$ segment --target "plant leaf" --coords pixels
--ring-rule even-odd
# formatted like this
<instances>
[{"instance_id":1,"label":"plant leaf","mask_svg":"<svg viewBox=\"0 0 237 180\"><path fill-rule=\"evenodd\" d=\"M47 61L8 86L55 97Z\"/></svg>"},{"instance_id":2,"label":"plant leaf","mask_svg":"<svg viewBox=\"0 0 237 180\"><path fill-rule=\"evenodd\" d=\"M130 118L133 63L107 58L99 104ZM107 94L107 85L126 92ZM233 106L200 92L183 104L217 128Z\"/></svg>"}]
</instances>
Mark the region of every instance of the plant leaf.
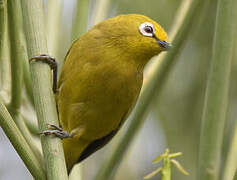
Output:
<instances>
[{"instance_id":1,"label":"plant leaf","mask_svg":"<svg viewBox=\"0 0 237 180\"><path fill-rule=\"evenodd\" d=\"M161 171L163 169L160 167L158 168L152 172L145 176L144 175L144 179L149 179Z\"/></svg>"},{"instance_id":2,"label":"plant leaf","mask_svg":"<svg viewBox=\"0 0 237 180\"><path fill-rule=\"evenodd\" d=\"M162 154L158 156L152 161L154 164L159 162L160 161L164 158L164 154Z\"/></svg>"},{"instance_id":3,"label":"plant leaf","mask_svg":"<svg viewBox=\"0 0 237 180\"><path fill-rule=\"evenodd\" d=\"M169 158L178 157L176 156L181 156L182 154L182 152L176 152L178 153L173 153L168 155Z\"/></svg>"},{"instance_id":4,"label":"plant leaf","mask_svg":"<svg viewBox=\"0 0 237 180\"><path fill-rule=\"evenodd\" d=\"M177 168L177 169L185 175L189 175L189 174L182 166L177 160L171 159L171 161Z\"/></svg>"}]
</instances>

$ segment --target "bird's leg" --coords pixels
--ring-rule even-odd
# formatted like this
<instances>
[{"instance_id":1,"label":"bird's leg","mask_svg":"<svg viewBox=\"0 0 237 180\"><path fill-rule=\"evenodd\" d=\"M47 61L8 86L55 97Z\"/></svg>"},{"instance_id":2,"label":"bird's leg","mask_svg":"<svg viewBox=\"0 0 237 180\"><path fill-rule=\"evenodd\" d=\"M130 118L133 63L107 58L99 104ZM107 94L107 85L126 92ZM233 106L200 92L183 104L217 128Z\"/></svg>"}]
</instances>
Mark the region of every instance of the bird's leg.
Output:
<instances>
[{"instance_id":1,"label":"bird's leg","mask_svg":"<svg viewBox=\"0 0 237 180\"><path fill-rule=\"evenodd\" d=\"M42 135L54 135L60 138L60 139L71 138L73 137L73 134L68 133L70 132L65 131L61 128L55 125L49 124L48 123L49 129L44 131L41 133L39 134Z\"/></svg>"},{"instance_id":2,"label":"bird's leg","mask_svg":"<svg viewBox=\"0 0 237 180\"><path fill-rule=\"evenodd\" d=\"M40 54L42 55L32 57L29 61L30 61L30 62L34 60L43 62L48 64L53 71L53 92L56 93L57 91L57 68L58 68L56 59L46 54Z\"/></svg>"}]
</instances>

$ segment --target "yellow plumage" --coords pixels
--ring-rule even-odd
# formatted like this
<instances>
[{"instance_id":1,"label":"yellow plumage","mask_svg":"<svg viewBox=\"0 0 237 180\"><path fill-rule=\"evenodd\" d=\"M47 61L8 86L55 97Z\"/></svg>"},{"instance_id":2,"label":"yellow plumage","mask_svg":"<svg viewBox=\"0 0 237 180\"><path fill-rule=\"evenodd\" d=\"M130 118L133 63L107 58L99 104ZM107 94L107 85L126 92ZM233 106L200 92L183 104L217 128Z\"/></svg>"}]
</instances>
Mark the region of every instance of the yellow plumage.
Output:
<instances>
[{"instance_id":1,"label":"yellow plumage","mask_svg":"<svg viewBox=\"0 0 237 180\"><path fill-rule=\"evenodd\" d=\"M63 129L74 135L72 138L63 139L63 145L68 171L72 168L74 164L82 160L101 147L109 141L117 131L128 115L136 101L142 85L143 77L143 70L145 65L151 57L158 54L167 47L163 44L159 44L155 38L143 35L139 28L142 23L147 22L151 23L154 27L154 34L161 42L166 43L167 36L164 30L154 21L147 17L140 15L132 14L130 15L121 15L102 22L94 27L73 43L65 59L58 85L58 90L56 97L59 114L59 118Z\"/></svg>"}]
</instances>

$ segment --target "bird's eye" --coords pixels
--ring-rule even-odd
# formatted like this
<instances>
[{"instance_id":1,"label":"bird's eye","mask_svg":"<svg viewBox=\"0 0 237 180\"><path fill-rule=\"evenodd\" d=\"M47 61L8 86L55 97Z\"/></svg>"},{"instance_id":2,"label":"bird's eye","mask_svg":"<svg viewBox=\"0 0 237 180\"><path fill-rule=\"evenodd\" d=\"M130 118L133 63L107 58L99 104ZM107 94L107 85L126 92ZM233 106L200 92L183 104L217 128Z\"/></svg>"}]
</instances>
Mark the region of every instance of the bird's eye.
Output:
<instances>
[{"instance_id":1,"label":"bird's eye","mask_svg":"<svg viewBox=\"0 0 237 180\"><path fill-rule=\"evenodd\" d=\"M145 26L144 29L145 32L148 33L153 33L153 28L150 26Z\"/></svg>"},{"instance_id":2,"label":"bird's eye","mask_svg":"<svg viewBox=\"0 0 237 180\"><path fill-rule=\"evenodd\" d=\"M148 22L143 22L145 23L142 23L139 27L140 32L142 35L152 37L154 35L155 31L153 26L154 25Z\"/></svg>"}]
</instances>

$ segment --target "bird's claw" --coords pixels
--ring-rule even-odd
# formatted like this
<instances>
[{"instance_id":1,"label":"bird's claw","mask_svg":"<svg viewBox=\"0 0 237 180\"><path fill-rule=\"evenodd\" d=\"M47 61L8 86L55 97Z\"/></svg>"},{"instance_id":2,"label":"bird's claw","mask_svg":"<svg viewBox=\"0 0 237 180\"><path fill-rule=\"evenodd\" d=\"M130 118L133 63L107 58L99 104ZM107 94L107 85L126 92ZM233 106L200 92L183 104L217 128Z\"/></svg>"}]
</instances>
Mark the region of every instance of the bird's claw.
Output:
<instances>
[{"instance_id":1,"label":"bird's claw","mask_svg":"<svg viewBox=\"0 0 237 180\"><path fill-rule=\"evenodd\" d=\"M47 63L50 67L52 69L56 68L54 67L57 66L57 62L55 58L50 56L46 54L40 54L42 55L32 57L29 61L30 61L30 62L34 60L43 62Z\"/></svg>"},{"instance_id":2,"label":"bird's claw","mask_svg":"<svg viewBox=\"0 0 237 180\"><path fill-rule=\"evenodd\" d=\"M33 58L29 59L30 62L35 60L36 61L40 61L44 63L48 64L53 71L53 92L56 93L57 91L57 67L58 67L56 59L46 54L40 54L42 55L31 57Z\"/></svg>"},{"instance_id":3,"label":"bird's claw","mask_svg":"<svg viewBox=\"0 0 237 180\"><path fill-rule=\"evenodd\" d=\"M47 124L49 129L54 130L63 131L63 129L55 125L51 124Z\"/></svg>"},{"instance_id":4,"label":"bird's claw","mask_svg":"<svg viewBox=\"0 0 237 180\"><path fill-rule=\"evenodd\" d=\"M65 131L61 128L55 125L48 124L49 128L49 129L44 131L39 134L42 135L46 135L44 136L51 135L56 135L54 136L61 138L59 139L71 138L72 136L71 134L66 131Z\"/></svg>"}]
</instances>

